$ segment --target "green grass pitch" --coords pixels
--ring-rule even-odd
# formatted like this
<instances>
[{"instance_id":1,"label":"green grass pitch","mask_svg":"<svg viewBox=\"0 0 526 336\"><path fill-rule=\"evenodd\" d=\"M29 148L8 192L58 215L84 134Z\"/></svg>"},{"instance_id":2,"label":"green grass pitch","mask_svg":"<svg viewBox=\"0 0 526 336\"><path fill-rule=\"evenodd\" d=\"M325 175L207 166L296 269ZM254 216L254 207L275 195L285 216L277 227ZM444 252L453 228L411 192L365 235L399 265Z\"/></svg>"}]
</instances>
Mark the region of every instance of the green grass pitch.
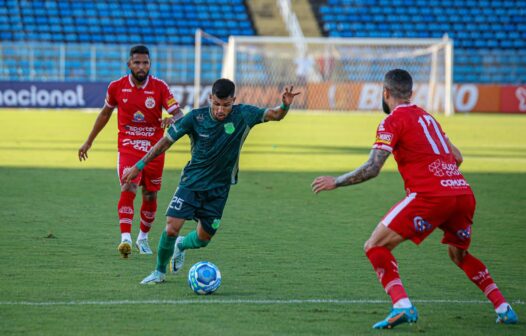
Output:
<instances>
[{"instance_id":1,"label":"green grass pitch","mask_svg":"<svg viewBox=\"0 0 526 336\"><path fill-rule=\"evenodd\" d=\"M463 171L475 191L478 203L471 252L485 262L504 295L512 302L521 320L516 326L495 325L494 311L483 295L447 257L446 247L440 244L440 232L435 233L419 247L407 242L395 250L404 284L420 312L420 319L416 325L402 325L391 331L372 331L371 326L386 315L391 305L362 251L363 243L385 212L404 196L402 182L391 157L379 177L367 183L315 196L310 190L310 183L319 174L342 174L366 161L381 114L291 113L283 122L257 126L248 138L241 157L240 183L232 188L220 231L207 249L188 251L184 272L196 261L209 260L220 266L224 281L216 294L205 297L195 296L186 283L186 275L168 276L167 283L157 286L139 286L140 280L154 269L155 257L133 254L128 260L120 259L116 248L120 238L116 214L119 189L116 174L116 120L115 115L97 139L86 162L78 163L77 150L92 127L96 114L71 111L0 110L0 172L0 334L9 335L373 335L398 334L455 335L526 335L526 305L526 244L526 117L509 115L461 115L439 118L447 134L464 153ZM164 211L176 186L181 168L189 158L189 143L186 138L169 149L159 203L159 212L151 233L151 244L155 250L164 224ZM187 222L183 234L194 228L194 222ZM137 215L133 227L134 240L138 229Z\"/></svg>"}]
</instances>

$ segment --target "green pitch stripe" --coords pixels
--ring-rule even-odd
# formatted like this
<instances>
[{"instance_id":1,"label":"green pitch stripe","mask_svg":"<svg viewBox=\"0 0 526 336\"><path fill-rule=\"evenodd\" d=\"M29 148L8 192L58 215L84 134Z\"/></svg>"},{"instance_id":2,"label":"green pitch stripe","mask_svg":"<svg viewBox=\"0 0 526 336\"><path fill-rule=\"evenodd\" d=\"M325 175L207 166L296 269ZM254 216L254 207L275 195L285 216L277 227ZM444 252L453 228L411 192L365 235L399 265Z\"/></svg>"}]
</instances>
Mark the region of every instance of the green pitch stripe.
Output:
<instances>
[{"instance_id":1,"label":"green pitch stripe","mask_svg":"<svg viewBox=\"0 0 526 336\"><path fill-rule=\"evenodd\" d=\"M265 305L300 304L338 304L342 305L375 304L382 304L391 303L391 300L383 300L351 299L347 300L343 299L301 299L279 300L256 300L234 299L230 300L216 299L203 299L192 300L121 300L99 301L52 301L42 302L20 301L0 301L0 305L12 306L14 305L37 306L74 305L134 305L138 304L171 305L215 304L234 304ZM410 300L415 303L444 304L471 305L476 305L488 303L488 300L453 300L429 299L427 300ZM516 300L509 302L513 305L525 305L524 300Z\"/></svg>"}]
</instances>

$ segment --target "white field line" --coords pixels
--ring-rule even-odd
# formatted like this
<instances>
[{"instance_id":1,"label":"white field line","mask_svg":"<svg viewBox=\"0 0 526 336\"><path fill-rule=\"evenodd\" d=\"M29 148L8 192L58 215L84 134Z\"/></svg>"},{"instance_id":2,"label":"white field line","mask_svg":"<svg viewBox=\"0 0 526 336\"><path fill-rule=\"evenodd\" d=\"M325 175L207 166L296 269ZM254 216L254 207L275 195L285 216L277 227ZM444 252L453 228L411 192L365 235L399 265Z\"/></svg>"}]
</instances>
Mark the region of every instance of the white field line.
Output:
<instances>
[{"instance_id":1,"label":"white field line","mask_svg":"<svg viewBox=\"0 0 526 336\"><path fill-rule=\"evenodd\" d=\"M91 305L99 305L101 306L114 305L175 305L215 304L226 305L279 305L302 304L332 304L343 305L378 304L387 304L392 301L386 300L348 299L289 299L263 300L237 299L206 299L185 300L124 300L92 301L85 300L75 301L45 301L41 302L31 301L0 301L0 306L47 306L70 305L76 306ZM474 305L489 304L488 300L452 300L431 299L427 300L410 300L415 303L434 304ZM524 305L524 300L515 300L510 302L513 305Z\"/></svg>"}]
</instances>

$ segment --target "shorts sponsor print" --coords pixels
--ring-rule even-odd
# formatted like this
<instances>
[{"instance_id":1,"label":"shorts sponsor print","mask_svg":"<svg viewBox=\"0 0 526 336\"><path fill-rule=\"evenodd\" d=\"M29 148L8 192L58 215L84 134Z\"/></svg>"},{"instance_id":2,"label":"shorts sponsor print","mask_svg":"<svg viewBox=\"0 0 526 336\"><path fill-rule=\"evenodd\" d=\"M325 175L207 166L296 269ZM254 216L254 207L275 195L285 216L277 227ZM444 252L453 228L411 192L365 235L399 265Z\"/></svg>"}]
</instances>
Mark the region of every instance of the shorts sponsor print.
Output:
<instances>
[{"instance_id":1,"label":"shorts sponsor print","mask_svg":"<svg viewBox=\"0 0 526 336\"><path fill-rule=\"evenodd\" d=\"M452 245L466 250L469 247L471 240L473 216L475 210L476 202L473 195L437 196L421 196L416 193L412 193L390 209L380 223L396 232L405 238L412 240L415 244L419 244L424 240L437 228L441 229L444 233L442 243Z\"/></svg>"},{"instance_id":2,"label":"shorts sponsor print","mask_svg":"<svg viewBox=\"0 0 526 336\"><path fill-rule=\"evenodd\" d=\"M131 181L133 183L142 186L149 191L159 191L162 183L162 177L165 155L161 155L156 158L147 164L137 177ZM143 153L138 151L135 155L127 153L119 153L118 155L117 170L120 183L122 184L122 177L126 171L132 167L143 157Z\"/></svg>"}]
</instances>

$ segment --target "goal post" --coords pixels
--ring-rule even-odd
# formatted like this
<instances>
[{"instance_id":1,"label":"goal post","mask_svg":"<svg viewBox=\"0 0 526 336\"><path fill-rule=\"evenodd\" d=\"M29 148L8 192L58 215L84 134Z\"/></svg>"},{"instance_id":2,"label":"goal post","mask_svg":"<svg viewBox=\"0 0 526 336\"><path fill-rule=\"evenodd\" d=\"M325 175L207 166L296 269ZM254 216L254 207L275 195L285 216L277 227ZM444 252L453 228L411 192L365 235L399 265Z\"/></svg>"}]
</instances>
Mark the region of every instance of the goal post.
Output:
<instances>
[{"instance_id":1,"label":"goal post","mask_svg":"<svg viewBox=\"0 0 526 336\"><path fill-rule=\"evenodd\" d=\"M448 116L454 113L452 101L453 41L446 35L442 39L348 38L305 38L301 40L285 37L243 36L231 36L225 47L222 71L222 76L236 82L238 100L246 103L265 106L276 104L276 98L285 85L293 85L304 93L295 100L294 108L310 110L363 111L381 110L381 98L383 77L386 72L395 68L407 69L411 74L414 82L413 101L432 113L443 113Z\"/></svg>"}]
</instances>

